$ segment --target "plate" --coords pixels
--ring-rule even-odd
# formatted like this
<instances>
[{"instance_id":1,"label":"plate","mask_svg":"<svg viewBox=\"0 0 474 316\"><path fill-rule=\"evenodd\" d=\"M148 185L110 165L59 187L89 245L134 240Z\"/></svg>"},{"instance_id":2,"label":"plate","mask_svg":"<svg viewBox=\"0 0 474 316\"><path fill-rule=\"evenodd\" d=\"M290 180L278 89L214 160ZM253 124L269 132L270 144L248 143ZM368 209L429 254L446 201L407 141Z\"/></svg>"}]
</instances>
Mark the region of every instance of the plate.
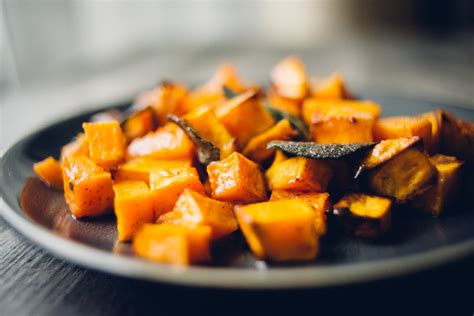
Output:
<instances>
[{"instance_id":1,"label":"plate","mask_svg":"<svg viewBox=\"0 0 474 316\"><path fill-rule=\"evenodd\" d=\"M340 285L391 277L416 271L451 261L474 253L474 215L472 204L462 201L450 209L438 219L412 212L406 212L402 218L394 217L393 229L382 241L370 242L345 236L329 237L324 240L320 257L315 262L280 265L271 265L254 259L249 252L232 249L229 244L243 243L242 237L235 235L215 246L216 262L211 266L180 267L164 265L133 257L129 244L117 243L115 239L116 233L113 216L105 217L98 220L75 220L70 214L60 192L51 191L33 175L32 164L50 155L58 156L60 147L66 143L81 130L81 124L94 113L89 112L58 122L33 133L17 142L2 155L0 174L0 208L2 217L14 228L28 239L60 258L78 265L117 275L154 281L197 286L235 288L284 288L317 287ZM364 97L383 104L383 115L412 114L434 110L438 105L432 102L377 95L368 95ZM465 120L474 121L474 111L453 106L442 106ZM123 109L127 104L117 106Z\"/></svg>"}]
</instances>

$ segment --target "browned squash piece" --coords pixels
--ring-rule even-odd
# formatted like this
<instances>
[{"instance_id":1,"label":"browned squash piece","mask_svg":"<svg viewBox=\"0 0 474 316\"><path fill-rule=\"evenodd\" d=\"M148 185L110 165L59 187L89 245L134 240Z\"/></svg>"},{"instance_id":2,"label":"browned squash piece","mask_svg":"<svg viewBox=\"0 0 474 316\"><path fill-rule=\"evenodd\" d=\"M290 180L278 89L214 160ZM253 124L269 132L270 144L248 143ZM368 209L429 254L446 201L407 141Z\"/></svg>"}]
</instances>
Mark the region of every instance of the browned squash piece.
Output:
<instances>
[{"instance_id":1,"label":"browned squash piece","mask_svg":"<svg viewBox=\"0 0 474 316\"><path fill-rule=\"evenodd\" d=\"M141 110L147 107L151 107L155 112L156 117L160 126L166 123L168 114L176 114L180 115L185 113L187 111L186 106L186 101L188 96L188 92L185 86L179 83L175 82L164 81L161 84L151 91L146 92L138 97L134 104L134 108Z\"/></svg>"},{"instance_id":2,"label":"browned squash piece","mask_svg":"<svg viewBox=\"0 0 474 316\"><path fill-rule=\"evenodd\" d=\"M184 116L185 121L193 127L199 134L199 135L215 144L220 149L220 157L224 158L228 156L233 152L236 151L236 140L227 130L225 126L219 121L213 112L209 107L203 106L196 109Z\"/></svg>"},{"instance_id":3,"label":"browned squash piece","mask_svg":"<svg viewBox=\"0 0 474 316\"><path fill-rule=\"evenodd\" d=\"M252 138L247 144L243 150L243 154L252 160L259 163L263 162L271 157L275 151L274 149L267 149L267 143L274 140L289 140L297 136L298 132L293 129L290 122L286 119L283 119L275 125L269 129L262 133Z\"/></svg>"},{"instance_id":4,"label":"browned squash piece","mask_svg":"<svg viewBox=\"0 0 474 316\"><path fill-rule=\"evenodd\" d=\"M154 219L153 204L152 194L146 183L142 181L125 181L113 185L113 189L115 194L114 205L114 210L117 220L118 241L126 241L131 240L142 224L153 223Z\"/></svg>"},{"instance_id":5,"label":"browned squash piece","mask_svg":"<svg viewBox=\"0 0 474 316\"><path fill-rule=\"evenodd\" d=\"M208 198L191 190L186 189L181 195L175 205L173 211L164 214L158 219L158 223L181 225L192 227L203 225L211 226L213 239L218 239L230 234L238 229L237 222L233 212L233 207L231 203L223 202Z\"/></svg>"},{"instance_id":6,"label":"browned squash piece","mask_svg":"<svg viewBox=\"0 0 474 316\"><path fill-rule=\"evenodd\" d=\"M458 119L452 114L443 110L442 112L441 141L440 140L441 152L443 154L455 156L460 159L474 164L474 123Z\"/></svg>"},{"instance_id":7,"label":"browned squash piece","mask_svg":"<svg viewBox=\"0 0 474 316\"><path fill-rule=\"evenodd\" d=\"M422 193L432 185L436 177L436 170L431 163L428 157L421 146L412 146L396 155L368 173L369 185L373 192L377 194L394 198L399 203L403 203L417 195Z\"/></svg>"},{"instance_id":8,"label":"browned squash piece","mask_svg":"<svg viewBox=\"0 0 474 316\"><path fill-rule=\"evenodd\" d=\"M235 152L223 160L210 163L207 167L207 171L212 191L212 197L218 200L228 202L245 204L263 201L267 199L266 189L263 175L260 170L258 165L241 154Z\"/></svg>"},{"instance_id":9,"label":"browned squash piece","mask_svg":"<svg viewBox=\"0 0 474 316\"><path fill-rule=\"evenodd\" d=\"M63 163L63 178L65 197L67 203L73 215L77 218L92 216L98 216L108 212L112 208L114 196L111 174L93 162L90 158L83 156L66 158Z\"/></svg>"},{"instance_id":10,"label":"browned squash piece","mask_svg":"<svg viewBox=\"0 0 474 316\"><path fill-rule=\"evenodd\" d=\"M204 85L199 87L190 94L186 104L188 112L202 105L208 105L213 107L225 100L225 96L223 92L223 87L225 86L238 93L245 91L247 87L243 81L236 67L232 64L224 63L219 66L210 80Z\"/></svg>"},{"instance_id":11,"label":"browned squash piece","mask_svg":"<svg viewBox=\"0 0 474 316\"><path fill-rule=\"evenodd\" d=\"M292 115L298 118L301 114L301 101L283 97L279 95L274 89L270 88L268 92L267 99L268 102L271 107L281 111Z\"/></svg>"},{"instance_id":12,"label":"browned squash piece","mask_svg":"<svg viewBox=\"0 0 474 316\"><path fill-rule=\"evenodd\" d=\"M161 215L172 210L176 202L185 189L190 189L195 191L204 195L204 188L199 178L197 170L191 167L182 167L184 168L172 169L164 169L150 173L150 188L152 189L155 218L157 218Z\"/></svg>"},{"instance_id":13,"label":"browned squash piece","mask_svg":"<svg viewBox=\"0 0 474 316\"><path fill-rule=\"evenodd\" d=\"M146 157L156 159L170 160L173 159L192 159L195 152L195 147L193 143L182 129L173 123L167 123L167 124L157 130L157 131L150 133L143 137L134 139L129 145L127 151L127 155L128 159L140 157Z\"/></svg>"},{"instance_id":14,"label":"browned squash piece","mask_svg":"<svg viewBox=\"0 0 474 316\"><path fill-rule=\"evenodd\" d=\"M144 136L148 133L154 131L158 126L156 117L155 112L152 107L148 107L144 109L134 113L129 116L125 120L122 124L122 128L125 136L128 141L130 141L136 138Z\"/></svg>"},{"instance_id":15,"label":"browned squash piece","mask_svg":"<svg viewBox=\"0 0 474 316\"><path fill-rule=\"evenodd\" d=\"M298 57L290 56L279 62L273 69L270 75L271 82L278 95L288 98L298 100L302 100L308 95L308 80L303 62Z\"/></svg>"},{"instance_id":16,"label":"browned squash piece","mask_svg":"<svg viewBox=\"0 0 474 316\"><path fill-rule=\"evenodd\" d=\"M145 183L149 183L149 177L150 173L159 171L163 169L167 170L193 166L192 165L192 159L161 160L155 160L147 158L137 158L119 165L114 174L114 181L118 182L130 180L140 181L144 181Z\"/></svg>"},{"instance_id":17,"label":"browned squash piece","mask_svg":"<svg viewBox=\"0 0 474 316\"><path fill-rule=\"evenodd\" d=\"M83 123L83 127L89 146L89 155L92 160L99 165L107 168L114 167L124 160L125 154L125 141L119 122L115 121L108 121L110 122L87 123Z\"/></svg>"},{"instance_id":18,"label":"browned squash piece","mask_svg":"<svg viewBox=\"0 0 474 316\"><path fill-rule=\"evenodd\" d=\"M237 206L235 211L240 227L253 254L260 259L276 261L305 260L309 260L313 259L317 256L319 248L319 241L315 229L314 223L316 214L311 206L307 203L299 199L265 202L243 206Z\"/></svg>"},{"instance_id":19,"label":"browned squash piece","mask_svg":"<svg viewBox=\"0 0 474 316\"><path fill-rule=\"evenodd\" d=\"M172 225L144 224L139 230L134 237L132 246L134 253L146 259L163 263L177 265L186 265L206 262L210 260L211 227L201 226L190 228L182 226Z\"/></svg>"},{"instance_id":20,"label":"browned squash piece","mask_svg":"<svg viewBox=\"0 0 474 316\"><path fill-rule=\"evenodd\" d=\"M439 216L443 210L443 207L449 203L456 191L459 184L458 181L463 163L454 157L439 154L430 158L431 163L434 165L438 172L438 176L435 185L430 188L425 192L413 200L413 205L417 208L430 213L435 216Z\"/></svg>"},{"instance_id":21,"label":"browned squash piece","mask_svg":"<svg viewBox=\"0 0 474 316\"><path fill-rule=\"evenodd\" d=\"M429 144L428 151L431 155L438 153L440 148L441 127L442 121L442 112L439 110L435 110L437 111L423 113L419 115L421 118L426 119L430 121L432 130L431 137L431 143Z\"/></svg>"},{"instance_id":22,"label":"browned squash piece","mask_svg":"<svg viewBox=\"0 0 474 316\"><path fill-rule=\"evenodd\" d=\"M379 105L369 101L339 100L324 100L312 98L305 100L303 104L303 118L310 128L311 135L315 142L322 144L329 144L333 143L340 144L344 144L360 142L371 142L373 139L372 132L374 124L380 114L380 109Z\"/></svg>"},{"instance_id":23,"label":"browned squash piece","mask_svg":"<svg viewBox=\"0 0 474 316\"><path fill-rule=\"evenodd\" d=\"M253 137L271 127L274 123L274 121L270 114L264 108L261 101L257 96L257 90L249 90L227 101L215 109L215 113L219 120L236 139L239 146L242 147Z\"/></svg>"},{"instance_id":24,"label":"browned squash piece","mask_svg":"<svg viewBox=\"0 0 474 316\"><path fill-rule=\"evenodd\" d=\"M346 88L344 79L342 75L338 73L332 73L329 77L325 78L311 78L310 83L310 88L312 97L320 99L339 99L339 100L351 98Z\"/></svg>"},{"instance_id":25,"label":"browned squash piece","mask_svg":"<svg viewBox=\"0 0 474 316\"><path fill-rule=\"evenodd\" d=\"M63 162L65 158L71 157L82 156L89 156L89 145L85 136L83 133L79 133L73 141L63 146L61 150L60 161Z\"/></svg>"},{"instance_id":26,"label":"browned squash piece","mask_svg":"<svg viewBox=\"0 0 474 316\"><path fill-rule=\"evenodd\" d=\"M375 123L373 132L374 140L379 141L394 138L418 136L422 138L425 145L425 149L430 150L432 133L432 125L430 120L425 116L396 116L392 117L382 118Z\"/></svg>"},{"instance_id":27,"label":"browned squash piece","mask_svg":"<svg viewBox=\"0 0 474 316\"><path fill-rule=\"evenodd\" d=\"M34 171L39 178L49 186L53 188L59 190L63 189L62 171L60 163L52 157L47 158L34 164L33 167Z\"/></svg>"},{"instance_id":28,"label":"browned squash piece","mask_svg":"<svg viewBox=\"0 0 474 316\"><path fill-rule=\"evenodd\" d=\"M273 164L267 171L266 174L267 180L270 190L278 189L296 191L307 191L325 192L329 181L332 177L333 173L327 162L320 160L310 159L302 157L293 157L278 163Z\"/></svg>"},{"instance_id":29,"label":"browned squash piece","mask_svg":"<svg viewBox=\"0 0 474 316\"><path fill-rule=\"evenodd\" d=\"M295 191L277 190L273 190L271 196L270 201L300 199L310 204L313 208L316 214L314 223L317 236L322 236L326 234L327 229L326 212L331 208L331 204L330 197L328 193L302 192Z\"/></svg>"},{"instance_id":30,"label":"browned squash piece","mask_svg":"<svg viewBox=\"0 0 474 316\"><path fill-rule=\"evenodd\" d=\"M391 207L392 203L390 199L382 197L370 195L362 193L351 193L342 197L342 199L335 204L333 212L336 217L342 224L347 233L360 237L366 237L371 238L381 236L389 230L391 222Z\"/></svg>"}]
</instances>

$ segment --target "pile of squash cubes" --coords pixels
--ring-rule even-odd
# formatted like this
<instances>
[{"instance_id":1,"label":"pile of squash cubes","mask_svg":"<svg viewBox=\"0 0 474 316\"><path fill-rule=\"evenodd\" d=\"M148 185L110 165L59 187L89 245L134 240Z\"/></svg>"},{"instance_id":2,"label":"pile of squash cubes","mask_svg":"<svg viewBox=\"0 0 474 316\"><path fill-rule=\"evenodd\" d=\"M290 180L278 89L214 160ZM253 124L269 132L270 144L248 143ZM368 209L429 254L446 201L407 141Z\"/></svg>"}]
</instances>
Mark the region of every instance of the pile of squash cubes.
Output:
<instances>
[{"instance_id":1,"label":"pile of squash cubes","mask_svg":"<svg viewBox=\"0 0 474 316\"><path fill-rule=\"evenodd\" d=\"M131 242L137 256L164 263L188 265L212 262L212 243L240 230L253 254L259 259L279 262L309 260L317 257L321 238L328 231L327 216L333 217L346 233L365 238L378 237L389 231L393 204L407 205L438 216L455 189L463 161L473 162L473 124L462 121L441 110L418 115L381 118L381 107L374 102L356 99L348 90L341 75L336 73L326 78L309 78L302 63L297 57L288 57L275 66L270 75L271 84L267 92L258 86L244 83L233 65L222 64L210 81L190 92L184 85L173 82L163 82L153 90L140 95L129 109L122 113L112 112L101 113L83 124L83 132L63 147L59 161L50 157L34 165L35 174L52 187L62 190L72 215L77 219L99 216L114 211L117 221L117 237L120 242Z\"/></svg>"}]
</instances>

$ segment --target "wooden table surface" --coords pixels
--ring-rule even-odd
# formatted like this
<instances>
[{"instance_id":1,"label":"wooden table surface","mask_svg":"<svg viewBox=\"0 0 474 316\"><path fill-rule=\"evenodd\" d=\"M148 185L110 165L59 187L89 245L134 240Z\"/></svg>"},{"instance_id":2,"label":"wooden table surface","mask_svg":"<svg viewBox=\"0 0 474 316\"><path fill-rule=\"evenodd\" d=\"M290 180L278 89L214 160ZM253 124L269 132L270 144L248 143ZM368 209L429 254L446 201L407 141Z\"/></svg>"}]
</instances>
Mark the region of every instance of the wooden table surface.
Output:
<instances>
[{"instance_id":1,"label":"wooden table surface","mask_svg":"<svg viewBox=\"0 0 474 316\"><path fill-rule=\"evenodd\" d=\"M447 304L451 310L462 309L470 316L473 312L474 256L437 268L398 278L343 287L292 291L237 291L178 287L127 279L85 269L55 258L19 235L0 218L0 315L109 315L174 314L178 312L198 314L248 314L258 310L275 312L282 311L301 314L304 309L315 315L322 310L330 311L342 309L351 311L355 307L363 310L382 312L406 303L424 304L432 307ZM415 44L416 40L398 45L376 41L362 46L348 46L333 50L324 49L301 52L310 69L317 69L323 74L338 69L345 73L354 87L368 87L394 91L404 91L409 95L473 107L473 44L465 40L443 42L431 41ZM164 63L157 58L149 62L139 62L126 70L118 70L107 76L101 76L67 89L56 87L53 91L62 91L61 95L53 94L51 89L32 91L21 91L7 97L3 108L1 150L5 149L22 135L52 120L78 110L77 105L93 107L111 103L133 93L156 80L156 73L152 74L145 69L169 69L163 73L192 81L207 76L219 60L233 60L250 79L265 78L263 70L270 69L271 65L291 51L270 50L247 54L231 51L210 51L192 52L197 60L187 58L184 66L169 57ZM18 121L17 115L29 110L31 115ZM385 305L385 309L373 308L377 303ZM41 105L41 109L32 105L32 100ZM405 47L398 50L393 47Z\"/></svg>"}]
</instances>

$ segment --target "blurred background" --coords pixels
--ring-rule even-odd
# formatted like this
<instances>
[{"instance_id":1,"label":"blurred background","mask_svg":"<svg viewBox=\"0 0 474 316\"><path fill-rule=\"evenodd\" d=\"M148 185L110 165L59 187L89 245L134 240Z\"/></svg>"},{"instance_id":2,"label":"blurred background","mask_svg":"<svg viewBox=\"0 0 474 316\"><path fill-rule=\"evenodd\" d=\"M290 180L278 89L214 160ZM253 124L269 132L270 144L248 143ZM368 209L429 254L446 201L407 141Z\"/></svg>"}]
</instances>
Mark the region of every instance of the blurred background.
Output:
<instances>
[{"instance_id":1,"label":"blurred background","mask_svg":"<svg viewBox=\"0 0 474 316\"><path fill-rule=\"evenodd\" d=\"M342 72L353 90L362 92L398 94L474 108L474 0L419 0L379 1L371 0L257 1L130 1L3 0L1 4L1 57L0 80L1 150L26 133L53 120L81 111L122 101L166 78L177 79L191 85L208 80L219 62L228 61L236 64L246 80L266 84L270 68L288 54L297 54L306 62L308 73L314 75L326 75L336 70Z\"/></svg>"}]
</instances>

